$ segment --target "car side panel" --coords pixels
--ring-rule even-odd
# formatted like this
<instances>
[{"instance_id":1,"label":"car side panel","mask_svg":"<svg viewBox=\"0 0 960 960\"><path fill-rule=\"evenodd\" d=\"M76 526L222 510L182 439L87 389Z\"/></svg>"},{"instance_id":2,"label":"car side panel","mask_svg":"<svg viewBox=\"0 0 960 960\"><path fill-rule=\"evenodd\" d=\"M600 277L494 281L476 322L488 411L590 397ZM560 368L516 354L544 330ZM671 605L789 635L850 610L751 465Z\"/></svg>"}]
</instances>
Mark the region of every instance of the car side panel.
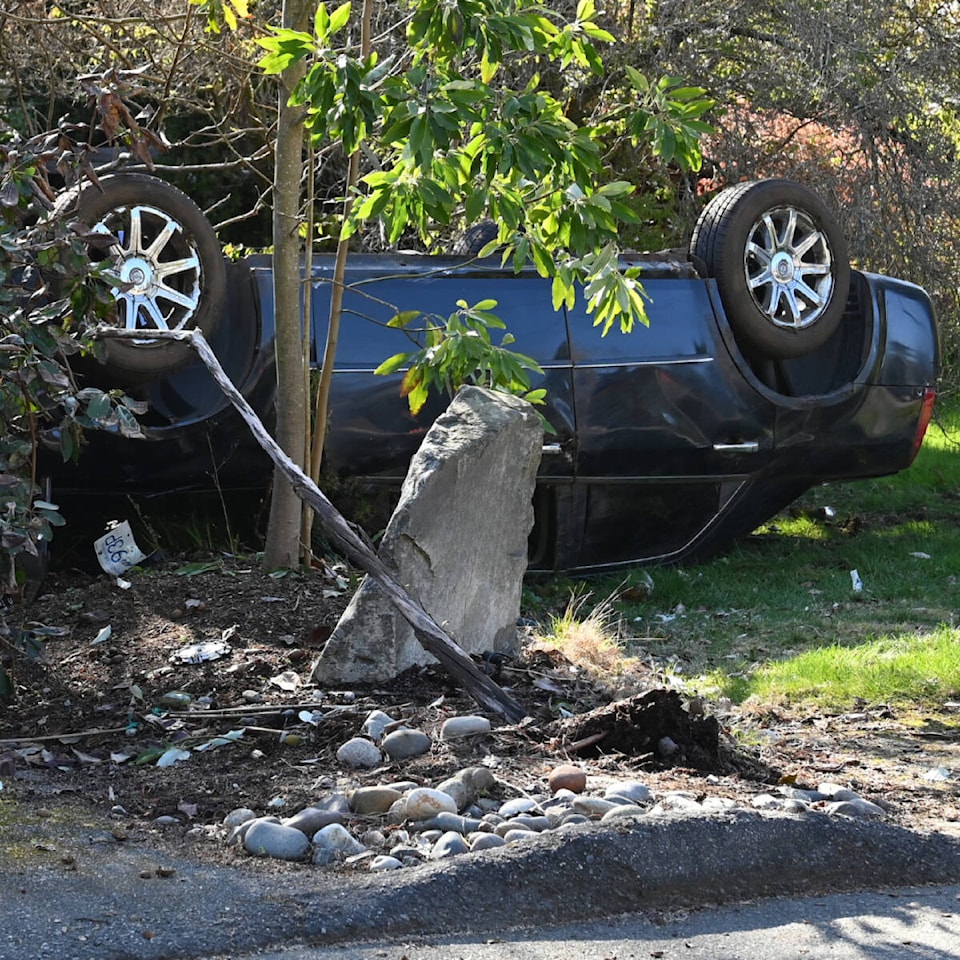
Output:
<instances>
[{"instance_id":1,"label":"car side panel","mask_svg":"<svg viewBox=\"0 0 960 960\"><path fill-rule=\"evenodd\" d=\"M648 309L650 325L625 334L613 329L603 338L580 301L569 315L579 447L577 475L580 480L751 475L763 469L773 452L774 405L745 381L722 342L709 292L711 281L693 280L650 280L643 285L651 299Z\"/></svg>"},{"instance_id":2,"label":"car side panel","mask_svg":"<svg viewBox=\"0 0 960 960\"><path fill-rule=\"evenodd\" d=\"M435 393L421 412L413 416L400 391L403 372L384 377L373 374L378 365L392 355L417 349L423 342L423 328L430 318L434 322L456 311L458 299L470 305L492 297L498 304L490 311L498 315L517 341L509 348L530 356L542 366L544 375L531 374L531 387L547 387L547 403L542 411L557 433L545 438L550 451L544 457L540 478L569 478L573 471L574 416L567 337L563 314L552 311L549 282L537 278L502 275L494 284L487 278L442 276L372 278L345 293L331 396L328 441L324 457L335 472L358 476L401 479L429 426L449 400ZM330 284L322 277L313 286L313 339L321 354L327 331ZM385 326L394 313L417 309L424 314L404 331ZM493 330L493 343L498 344L503 334Z\"/></svg>"}]
</instances>

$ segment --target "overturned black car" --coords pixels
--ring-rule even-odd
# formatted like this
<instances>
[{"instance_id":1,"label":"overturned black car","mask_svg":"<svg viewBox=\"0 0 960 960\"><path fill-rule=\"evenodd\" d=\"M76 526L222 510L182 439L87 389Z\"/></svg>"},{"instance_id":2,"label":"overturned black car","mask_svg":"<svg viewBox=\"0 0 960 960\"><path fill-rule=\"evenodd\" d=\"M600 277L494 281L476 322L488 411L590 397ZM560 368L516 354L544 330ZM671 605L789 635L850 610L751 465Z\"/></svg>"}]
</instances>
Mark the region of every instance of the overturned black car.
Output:
<instances>
[{"instance_id":1,"label":"overturned black car","mask_svg":"<svg viewBox=\"0 0 960 960\"><path fill-rule=\"evenodd\" d=\"M398 489L411 456L444 403L437 399L413 417L398 390L402 372L386 378L372 372L386 357L411 348L408 332L386 326L395 312L412 309L447 316L455 302L493 299L519 350L541 364L552 435L545 435L530 546L531 569L587 571L634 562L665 562L710 553L747 534L819 481L888 475L911 465L932 412L939 361L938 337L931 300L921 288L900 280L850 269L842 235L827 208L806 188L785 180L741 183L717 195L701 214L687 251L623 257L624 265L637 266L649 298L650 328L601 336L582 304L554 312L549 281L530 271L517 275L492 259L409 254L355 255L349 259L342 329L334 373L325 464L338 475ZM144 330L144 340L113 341L98 379L114 378L149 403L145 442L97 433L77 464L54 465L53 491L139 492L264 486L270 463L205 368L182 344L148 338L149 329L203 328L229 376L269 424L276 393L272 275L268 256L225 262L212 230L196 206L180 192L151 176L120 173L73 199L80 218L120 238L110 254L122 282L115 290L118 326ZM333 258L317 255L312 264L312 344L325 343Z\"/></svg>"}]
</instances>

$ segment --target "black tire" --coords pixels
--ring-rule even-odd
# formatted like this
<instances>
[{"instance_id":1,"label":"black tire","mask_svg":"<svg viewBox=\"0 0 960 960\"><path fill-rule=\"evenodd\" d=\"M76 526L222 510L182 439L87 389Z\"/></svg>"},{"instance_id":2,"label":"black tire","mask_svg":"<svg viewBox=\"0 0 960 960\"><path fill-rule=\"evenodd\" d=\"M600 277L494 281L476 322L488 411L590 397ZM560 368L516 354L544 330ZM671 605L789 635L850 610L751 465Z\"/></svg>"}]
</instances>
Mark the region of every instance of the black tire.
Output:
<instances>
[{"instance_id":1,"label":"black tire","mask_svg":"<svg viewBox=\"0 0 960 960\"><path fill-rule=\"evenodd\" d=\"M715 278L726 315L742 350L760 358L786 359L806 354L825 344L843 319L850 282L850 270L845 241L837 221L819 197L808 188L789 180L763 180L742 183L721 192L704 207L690 241L690 254L704 263L708 276Z\"/></svg>"},{"instance_id":2,"label":"black tire","mask_svg":"<svg viewBox=\"0 0 960 960\"><path fill-rule=\"evenodd\" d=\"M112 247L105 255L113 261L111 268L124 282L113 289L117 304L114 322L119 329L199 329L209 337L219 321L225 301L226 271L222 251L211 225L197 205L177 188L148 174L126 173L102 178L97 186L89 184L66 195L57 206L63 214L74 216L92 229L102 229L121 239L121 245ZM147 338L140 340L107 340L105 366L130 380L144 381L164 377L191 359L193 353L187 343Z\"/></svg>"},{"instance_id":3,"label":"black tire","mask_svg":"<svg viewBox=\"0 0 960 960\"><path fill-rule=\"evenodd\" d=\"M494 220L486 219L469 226L454 243L451 252L457 256L477 256L486 244L498 236L498 225Z\"/></svg>"}]
</instances>

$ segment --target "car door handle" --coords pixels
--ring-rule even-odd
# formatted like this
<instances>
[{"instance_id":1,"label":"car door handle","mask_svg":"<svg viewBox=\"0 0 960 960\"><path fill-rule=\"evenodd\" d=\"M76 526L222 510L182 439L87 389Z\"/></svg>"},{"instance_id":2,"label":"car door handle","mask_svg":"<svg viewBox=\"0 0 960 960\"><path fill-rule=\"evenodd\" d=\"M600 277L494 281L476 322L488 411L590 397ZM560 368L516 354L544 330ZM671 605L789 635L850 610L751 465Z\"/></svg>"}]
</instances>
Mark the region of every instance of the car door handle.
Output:
<instances>
[{"instance_id":1,"label":"car door handle","mask_svg":"<svg viewBox=\"0 0 960 960\"><path fill-rule=\"evenodd\" d=\"M548 444L543 444L542 449L542 455L547 455L554 456L563 454L563 446L559 443L550 443Z\"/></svg>"},{"instance_id":2,"label":"car door handle","mask_svg":"<svg viewBox=\"0 0 960 960\"><path fill-rule=\"evenodd\" d=\"M729 443L719 443L713 445L714 451L721 453L757 453L760 448L759 442L755 441L747 441L749 442Z\"/></svg>"}]
</instances>

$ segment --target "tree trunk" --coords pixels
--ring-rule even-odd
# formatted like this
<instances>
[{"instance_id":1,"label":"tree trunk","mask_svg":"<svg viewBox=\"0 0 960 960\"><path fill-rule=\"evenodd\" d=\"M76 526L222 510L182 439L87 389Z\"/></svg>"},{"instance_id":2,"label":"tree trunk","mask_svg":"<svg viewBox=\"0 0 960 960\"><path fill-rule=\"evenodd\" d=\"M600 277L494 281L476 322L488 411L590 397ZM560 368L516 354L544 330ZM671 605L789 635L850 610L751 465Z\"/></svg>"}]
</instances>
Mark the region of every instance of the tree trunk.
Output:
<instances>
[{"instance_id":1,"label":"tree trunk","mask_svg":"<svg viewBox=\"0 0 960 960\"><path fill-rule=\"evenodd\" d=\"M319 483L327 425L329 396L331 391L333 369L338 345L347 257L349 252L349 240L341 236L337 245L335 267L332 285L327 337L324 349L315 405L312 441L309 447L309 468L307 472L315 484ZM353 192L359 176L359 150L355 150L349 157L345 197L342 210L342 223L346 223L353 207ZM364 0L361 18L361 56L366 57L370 54L371 36L372 0ZM306 515L303 525L309 543L309 534L312 528L313 512L304 506Z\"/></svg>"},{"instance_id":2,"label":"tree trunk","mask_svg":"<svg viewBox=\"0 0 960 960\"><path fill-rule=\"evenodd\" d=\"M310 319L301 317L300 235L300 187L303 164L304 113L302 107L288 107L288 100L297 83L305 74L307 63L300 61L281 74L278 93L278 123L275 157L273 212L273 277L276 332L276 362L278 386L276 410L276 440L293 462L302 469L306 465L307 399L302 356L303 324ZM299 543L301 503L284 472L277 468L274 473L271 503L263 563L266 569L298 566L300 557ZM298 30L305 30L312 7L306 0L283 0L282 26Z\"/></svg>"}]
</instances>

